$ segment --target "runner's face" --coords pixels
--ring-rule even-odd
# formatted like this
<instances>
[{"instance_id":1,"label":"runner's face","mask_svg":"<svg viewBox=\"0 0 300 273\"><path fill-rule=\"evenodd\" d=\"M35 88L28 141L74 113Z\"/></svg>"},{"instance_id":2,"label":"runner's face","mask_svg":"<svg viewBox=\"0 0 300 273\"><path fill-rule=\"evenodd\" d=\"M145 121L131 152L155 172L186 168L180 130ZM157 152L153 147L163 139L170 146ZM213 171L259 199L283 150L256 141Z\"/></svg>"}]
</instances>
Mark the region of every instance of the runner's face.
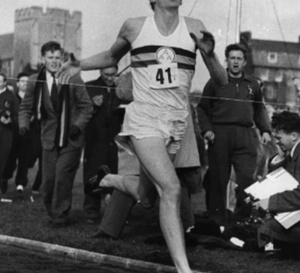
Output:
<instances>
[{"instance_id":1,"label":"runner's face","mask_svg":"<svg viewBox=\"0 0 300 273\"><path fill-rule=\"evenodd\" d=\"M157 6L165 8L177 8L182 4L182 0L155 0L157 1L153 1L151 2L155 2Z\"/></svg>"}]
</instances>

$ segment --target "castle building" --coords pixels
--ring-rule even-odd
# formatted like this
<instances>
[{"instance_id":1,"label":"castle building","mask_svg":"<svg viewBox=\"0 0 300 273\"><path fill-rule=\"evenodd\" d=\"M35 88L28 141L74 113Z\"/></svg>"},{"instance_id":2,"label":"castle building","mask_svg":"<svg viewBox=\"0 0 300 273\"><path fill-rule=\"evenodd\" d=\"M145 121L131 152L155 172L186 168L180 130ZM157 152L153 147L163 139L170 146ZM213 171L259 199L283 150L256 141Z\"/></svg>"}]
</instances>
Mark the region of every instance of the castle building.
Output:
<instances>
[{"instance_id":1,"label":"castle building","mask_svg":"<svg viewBox=\"0 0 300 273\"><path fill-rule=\"evenodd\" d=\"M52 40L58 41L67 52L72 52L80 58L82 47L82 31L81 26L82 16L82 12L74 11L72 14L67 10L55 8L48 8L44 11L42 7L33 6L33 7L17 10L15 12L15 18L14 33L2 35L0 37L0 62L1 70L6 73L8 77L15 77L20 72L25 71L30 74L38 69L41 64L41 60L40 47L46 42Z\"/></svg>"},{"instance_id":2,"label":"castle building","mask_svg":"<svg viewBox=\"0 0 300 273\"><path fill-rule=\"evenodd\" d=\"M12 76L13 74L13 51L14 35L13 33L9 33L9 34L0 35L0 71L2 71L8 76Z\"/></svg>"}]
</instances>

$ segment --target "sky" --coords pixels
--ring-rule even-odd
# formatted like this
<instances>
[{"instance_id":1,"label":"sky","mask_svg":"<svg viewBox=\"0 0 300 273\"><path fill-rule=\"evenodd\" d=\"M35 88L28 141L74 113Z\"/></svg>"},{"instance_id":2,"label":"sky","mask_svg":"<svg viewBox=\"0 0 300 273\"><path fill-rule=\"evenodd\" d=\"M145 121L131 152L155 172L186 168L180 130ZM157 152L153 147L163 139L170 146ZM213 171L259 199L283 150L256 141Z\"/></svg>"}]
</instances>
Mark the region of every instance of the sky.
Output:
<instances>
[{"instance_id":1,"label":"sky","mask_svg":"<svg viewBox=\"0 0 300 273\"><path fill-rule=\"evenodd\" d=\"M149 4L149 0L0 0L0 34L10 33L14 31L14 13L16 9L20 9L32 6L37 6L53 8L60 8L72 11L82 11L82 58L88 57L109 48L116 38L119 30L125 20L130 17L136 17L150 15L152 14ZM300 0L241 0L241 20L240 31L252 31L252 37L256 39L261 39L283 41L298 42L300 34L299 22L300 8ZM216 43L216 52L222 64L224 64L224 50L226 45L235 42L237 30L236 25L236 6L237 0L183 0L183 4L180 9L181 15L194 17L203 21L207 29L215 35ZM202 89L209 77L206 69L199 56L192 89ZM89 80L94 77L98 76L98 72L84 72L83 75L84 80Z\"/></svg>"}]
</instances>

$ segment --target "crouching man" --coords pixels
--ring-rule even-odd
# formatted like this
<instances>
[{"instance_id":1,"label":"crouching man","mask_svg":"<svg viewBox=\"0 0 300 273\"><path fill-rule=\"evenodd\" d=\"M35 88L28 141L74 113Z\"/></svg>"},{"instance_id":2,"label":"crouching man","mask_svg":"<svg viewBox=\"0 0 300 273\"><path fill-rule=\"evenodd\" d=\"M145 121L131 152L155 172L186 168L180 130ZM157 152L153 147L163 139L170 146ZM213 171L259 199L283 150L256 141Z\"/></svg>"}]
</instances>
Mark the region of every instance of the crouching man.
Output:
<instances>
[{"instance_id":1,"label":"crouching man","mask_svg":"<svg viewBox=\"0 0 300 273\"><path fill-rule=\"evenodd\" d=\"M273 133L276 143L285 154L284 159L278 164L275 157L270 163L270 170L274 169L274 166L278 167L281 166L285 168L299 183L300 181L300 118L298 114L289 112L281 112L283 113L273 115L272 122ZM278 221L273 218L271 218L260 227L258 231L258 236L259 244L261 247L265 245L269 242L273 242L275 247L280 249L286 253L295 253L296 249L300 250L300 221L288 229L285 229ZM275 194L266 199L263 199L254 203L255 207L268 211L272 214L295 211L300 209L300 184L293 190Z\"/></svg>"}]
</instances>

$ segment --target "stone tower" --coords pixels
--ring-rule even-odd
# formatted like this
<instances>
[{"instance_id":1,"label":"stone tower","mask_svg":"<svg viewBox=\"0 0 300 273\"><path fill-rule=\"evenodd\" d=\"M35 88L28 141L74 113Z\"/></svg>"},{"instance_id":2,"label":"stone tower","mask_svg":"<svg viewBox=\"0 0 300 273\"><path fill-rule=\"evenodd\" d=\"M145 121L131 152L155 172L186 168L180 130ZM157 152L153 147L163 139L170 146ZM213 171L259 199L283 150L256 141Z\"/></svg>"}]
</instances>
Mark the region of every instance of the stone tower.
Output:
<instances>
[{"instance_id":1,"label":"stone tower","mask_svg":"<svg viewBox=\"0 0 300 273\"><path fill-rule=\"evenodd\" d=\"M69 11L63 9L53 8L47 8L45 13L41 7L32 7L28 8L22 9L15 11L15 25L13 51L14 53L14 74L15 76L26 68L33 70L37 69L41 62L41 55L40 50L42 45L50 40L54 40L60 43L63 48L69 52L73 52L76 56L81 57L81 51L82 33L81 26L82 16L81 12L76 11L71 14Z\"/></svg>"}]
</instances>

